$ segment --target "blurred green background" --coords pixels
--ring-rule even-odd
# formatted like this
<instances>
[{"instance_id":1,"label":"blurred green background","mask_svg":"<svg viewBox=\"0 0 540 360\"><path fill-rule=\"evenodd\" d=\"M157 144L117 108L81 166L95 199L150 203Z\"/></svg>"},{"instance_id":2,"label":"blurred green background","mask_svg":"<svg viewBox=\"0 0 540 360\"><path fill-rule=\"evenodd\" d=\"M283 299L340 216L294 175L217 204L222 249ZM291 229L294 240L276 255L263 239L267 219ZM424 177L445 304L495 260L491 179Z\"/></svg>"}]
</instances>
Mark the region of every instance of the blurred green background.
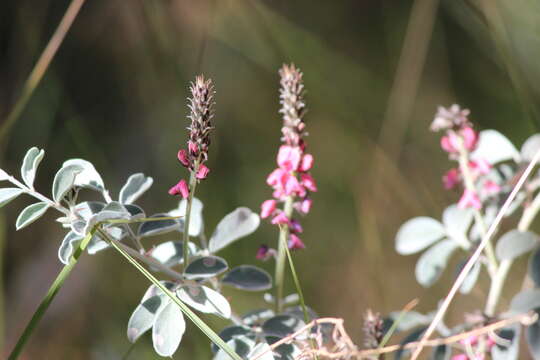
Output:
<instances>
[{"instance_id":1,"label":"blurred green background","mask_svg":"<svg viewBox=\"0 0 540 360\"><path fill-rule=\"evenodd\" d=\"M307 90L309 149L317 159L313 173L319 188L312 212L303 221L307 250L294 254L308 302L320 315L343 317L352 337L360 343L363 312L368 308L383 313L398 309L414 298L420 298L419 311L431 311L447 291L456 273L448 268L442 280L430 289L422 289L414 279L415 256L401 257L394 252L394 236L401 222L418 214L439 217L443 208L458 199L459 194L442 190L441 174L451 166L438 144L438 137L427 130L438 105L458 103L471 109L477 128L496 128L519 145L540 126L540 3L535 0L367 0L357 1L213 0L93 0L85 3L40 84L8 136L0 139L0 166L16 176L25 150L34 145L47 150L38 174L37 189L49 194L52 178L65 159L77 156L93 162L114 195L131 173L142 172L155 178L154 186L139 202L149 212L173 209L176 205L166 190L187 173L176 162L176 152L186 141L188 83L200 72L213 79L217 90L215 126L209 161L212 174L198 189L198 197L205 202L206 227L210 232L224 214L243 204L255 210L272 193L265 183L266 174L272 170L280 136L277 69L285 62L293 62L303 70ZM128 318L149 284L112 250L93 256L84 256L30 341L24 359L118 359L130 348L125 333ZM14 223L18 213L29 200L15 201L1 211L0 236L3 306L0 316L0 350L9 351L61 266L55 253L65 232L54 222L53 211L34 225L16 233ZM23 84L70 3L65 0L3 0L0 4L0 128L19 97ZM231 265L252 261L260 243L276 244L276 229L264 222L256 233L224 251ZM191 324L174 359L209 359L208 340ZM485 272L480 286L468 296L459 296L449 315L449 324L462 321L463 312L482 308L486 291ZM261 295L229 291L238 312L262 305ZM135 347L129 359L157 359L147 335ZM502 306L520 284L524 266L516 266ZM216 330L227 324L212 317L205 317Z\"/></svg>"}]
</instances>

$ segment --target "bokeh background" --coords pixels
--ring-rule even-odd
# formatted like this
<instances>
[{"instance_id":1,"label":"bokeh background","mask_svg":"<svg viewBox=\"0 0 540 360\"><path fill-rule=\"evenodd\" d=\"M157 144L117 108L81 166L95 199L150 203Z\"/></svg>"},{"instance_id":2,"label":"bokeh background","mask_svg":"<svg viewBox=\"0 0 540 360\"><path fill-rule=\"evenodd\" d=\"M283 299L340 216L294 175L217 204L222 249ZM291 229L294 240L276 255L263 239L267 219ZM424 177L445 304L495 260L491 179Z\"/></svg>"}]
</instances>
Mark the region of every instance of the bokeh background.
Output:
<instances>
[{"instance_id":1,"label":"bokeh background","mask_svg":"<svg viewBox=\"0 0 540 360\"><path fill-rule=\"evenodd\" d=\"M255 210L271 193L264 180L272 168L280 136L277 69L285 62L293 62L304 71L308 106L309 149L316 157L313 173L319 186L312 213L303 220L307 249L294 255L308 302L320 315L343 317L353 339L360 341L363 312L368 308L386 314L419 297L418 311L431 311L445 294L457 272L451 267L434 287L425 290L413 279L416 256L402 257L394 252L394 236L400 224L411 216L428 215L438 218L445 206L456 201L460 194L443 191L440 178L450 164L428 127L438 106L458 103L471 109L477 128L497 128L519 146L540 124L540 3L535 0L428 0L296 1L274 0L87 0L42 80L21 115L0 140L0 167L16 175L25 150L34 145L47 150L38 174L37 188L49 194L53 176L66 158L80 157L93 162L114 195L131 173L142 172L155 178L154 187L139 201L148 212L173 209L176 201L166 191L185 171L176 161L176 151L186 141L188 83L202 72L216 83L216 116L209 165L213 173L198 190L198 197L205 202L205 218L209 232L224 214L243 204ZM149 283L112 250L93 256L84 256L30 341L24 359L119 359L127 351L126 322ZM12 346L60 268L56 253L64 233L52 212L32 226L16 233L13 225L18 213L29 200L21 198L0 211L1 286L0 347L4 355ZM64 0L4 0L0 2L0 129L18 100L25 81L71 1ZM253 261L259 244L276 244L276 228L264 223L257 232L223 252L232 265ZM208 340L191 324L174 359L205 359L210 357ZM448 324L460 322L464 312L482 308L487 285L484 280L471 295L458 297L449 315ZM229 292L239 313L253 304L263 305L260 294ZM147 335L135 347L129 359L157 359ZM511 280L503 306L520 282ZM205 317L216 330L226 324L212 317ZM523 276L523 264L514 268L516 280Z\"/></svg>"}]
</instances>

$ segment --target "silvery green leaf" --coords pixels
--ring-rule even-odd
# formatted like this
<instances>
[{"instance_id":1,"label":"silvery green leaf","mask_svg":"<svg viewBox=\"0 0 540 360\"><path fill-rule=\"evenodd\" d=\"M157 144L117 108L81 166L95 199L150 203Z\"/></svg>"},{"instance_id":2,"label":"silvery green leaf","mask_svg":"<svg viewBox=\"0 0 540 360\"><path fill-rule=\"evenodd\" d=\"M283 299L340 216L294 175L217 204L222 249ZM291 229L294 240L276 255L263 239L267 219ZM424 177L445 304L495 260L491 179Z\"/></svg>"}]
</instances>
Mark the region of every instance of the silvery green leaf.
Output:
<instances>
[{"instance_id":1,"label":"silvery green leaf","mask_svg":"<svg viewBox=\"0 0 540 360\"><path fill-rule=\"evenodd\" d=\"M155 247L151 252L151 256L158 261L166 266L170 267L183 263L183 241L169 241L160 244ZM189 244L190 255L196 254L198 251L197 247L191 241Z\"/></svg>"},{"instance_id":2,"label":"silvery green leaf","mask_svg":"<svg viewBox=\"0 0 540 360\"><path fill-rule=\"evenodd\" d=\"M91 201L87 201L89 202L84 202L77 204L74 208L74 212L85 220L87 221L94 215L98 213L103 210L103 209L106 205L107 204L103 202Z\"/></svg>"},{"instance_id":3,"label":"silvery green leaf","mask_svg":"<svg viewBox=\"0 0 540 360\"><path fill-rule=\"evenodd\" d=\"M205 256L207 257L202 257L195 260L188 265L184 272L185 277L190 280L195 279L204 279L214 277L226 271L228 268L227 262L222 258L215 256Z\"/></svg>"},{"instance_id":4,"label":"silvery green leaf","mask_svg":"<svg viewBox=\"0 0 540 360\"><path fill-rule=\"evenodd\" d=\"M424 287L428 287L435 283L439 278L444 270L450 257L458 247L457 243L454 240L446 239L434 245L421 255L416 264L415 273L417 281Z\"/></svg>"},{"instance_id":5,"label":"silvery green leaf","mask_svg":"<svg viewBox=\"0 0 540 360\"><path fill-rule=\"evenodd\" d=\"M124 205L118 202L114 201L110 202L111 203L106 204L102 211L108 211L121 213L125 215L130 215L130 214Z\"/></svg>"},{"instance_id":6,"label":"silvery green leaf","mask_svg":"<svg viewBox=\"0 0 540 360\"><path fill-rule=\"evenodd\" d=\"M237 325L232 325L234 326L229 326L223 329L219 332L219 336L223 341L227 342L236 337L245 336L255 340L256 335L251 329L245 326ZM213 353L218 353L219 347L213 343L211 343L211 348Z\"/></svg>"},{"instance_id":7,"label":"silvery green leaf","mask_svg":"<svg viewBox=\"0 0 540 360\"><path fill-rule=\"evenodd\" d=\"M298 305L294 306L292 306L285 309L283 313L284 314L293 316L303 321L305 320L302 306ZM312 309L310 307L306 306L307 313L309 321L319 317L318 316L317 313Z\"/></svg>"},{"instance_id":8,"label":"silvery green leaf","mask_svg":"<svg viewBox=\"0 0 540 360\"><path fill-rule=\"evenodd\" d=\"M210 252L216 252L229 245L233 242L254 232L258 228L260 221L259 216L248 208L244 207L240 207L235 210L224 217L217 226L209 242L209 248Z\"/></svg>"},{"instance_id":9,"label":"silvery green leaf","mask_svg":"<svg viewBox=\"0 0 540 360\"><path fill-rule=\"evenodd\" d=\"M296 331L305 326L304 322L296 317L289 315L278 315L272 318L271 318L263 323L262 328L263 331L266 336L273 336L277 337L282 338Z\"/></svg>"},{"instance_id":10,"label":"silvery green leaf","mask_svg":"<svg viewBox=\"0 0 540 360\"><path fill-rule=\"evenodd\" d=\"M439 240L445 236L445 230L442 224L438 221L429 217L416 217L405 222L398 231L395 242L396 250L399 254L406 255L417 253Z\"/></svg>"},{"instance_id":11,"label":"silvery green leaf","mask_svg":"<svg viewBox=\"0 0 540 360\"><path fill-rule=\"evenodd\" d=\"M228 341L227 340L227 345L231 348L240 356L246 360L248 355L255 346L255 341L245 336L238 336ZM222 350L220 348L213 358L213 360L229 360L232 358L227 354Z\"/></svg>"},{"instance_id":12,"label":"silvery green leaf","mask_svg":"<svg viewBox=\"0 0 540 360\"><path fill-rule=\"evenodd\" d=\"M202 233L204 226L203 215L202 217L203 203L199 199L193 198L190 217L189 235L194 237L198 237ZM186 213L187 201L183 198L179 203L178 208L173 210L169 211L168 215L177 217L181 216L180 222L183 223L185 222L184 218Z\"/></svg>"},{"instance_id":13,"label":"silvery green leaf","mask_svg":"<svg viewBox=\"0 0 540 360\"><path fill-rule=\"evenodd\" d=\"M138 235L142 237L153 236L180 230L180 222L174 219L165 220L149 221L143 223L139 226ZM164 213L149 216L152 218L168 217L171 215Z\"/></svg>"},{"instance_id":14,"label":"silvery green leaf","mask_svg":"<svg viewBox=\"0 0 540 360\"><path fill-rule=\"evenodd\" d=\"M155 350L158 355L166 357L172 356L178 348L185 330L186 325L182 312L177 304L171 301L169 301L157 314L153 325L152 334L153 345Z\"/></svg>"},{"instance_id":15,"label":"silvery green leaf","mask_svg":"<svg viewBox=\"0 0 540 360\"><path fill-rule=\"evenodd\" d=\"M85 234L89 233L96 225L101 223L105 223L109 220L130 220L131 216L127 210L123 209L126 211L107 210L107 206L103 210L96 214L91 216L86 225L85 230Z\"/></svg>"},{"instance_id":16,"label":"silvery green leaf","mask_svg":"<svg viewBox=\"0 0 540 360\"><path fill-rule=\"evenodd\" d=\"M0 181L4 181L9 179L9 176L4 170L0 169Z\"/></svg>"},{"instance_id":17,"label":"silvery green leaf","mask_svg":"<svg viewBox=\"0 0 540 360\"><path fill-rule=\"evenodd\" d=\"M430 360L448 360L451 358L452 350L450 346L446 345L438 345L440 346L435 347L431 355Z\"/></svg>"},{"instance_id":18,"label":"silvery green leaf","mask_svg":"<svg viewBox=\"0 0 540 360\"><path fill-rule=\"evenodd\" d=\"M179 299L196 310L205 313L215 314L229 319L231 315L231 308L229 302L219 293L205 286L187 285L185 286L181 286L176 292Z\"/></svg>"},{"instance_id":19,"label":"silvery green leaf","mask_svg":"<svg viewBox=\"0 0 540 360\"><path fill-rule=\"evenodd\" d=\"M509 344L508 346L504 346L497 344L494 345L491 350L491 355L493 360L517 360L519 355L519 344L520 340L521 328L520 324L515 324L501 330L497 332L498 336L506 340Z\"/></svg>"},{"instance_id":20,"label":"silvery green leaf","mask_svg":"<svg viewBox=\"0 0 540 360\"><path fill-rule=\"evenodd\" d=\"M64 197L75 185L75 180L76 176L84 170L81 166L75 164L68 166L62 167L56 174L53 182L53 186L52 190L53 198L56 203L59 203Z\"/></svg>"},{"instance_id":21,"label":"silvery green leaf","mask_svg":"<svg viewBox=\"0 0 540 360\"><path fill-rule=\"evenodd\" d=\"M409 311L401 315L401 311L394 311L389 314L389 317L392 322L393 323L399 319L399 322L396 326L396 331L401 332L407 331L412 329L418 326L427 324L431 321L431 317L428 316L415 311Z\"/></svg>"},{"instance_id":22,"label":"silvery green leaf","mask_svg":"<svg viewBox=\"0 0 540 360\"><path fill-rule=\"evenodd\" d=\"M270 347L267 343L258 343L252 350L248 355L247 358L250 359L257 357L257 359L262 360L275 360L275 358L272 351ZM265 354L263 355L261 357L261 354Z\"/></svg>"},{"instance_id":23,"label":"silvery green leaf","mask_svg":"<svg viewBox=\"0 0 540 360\"><path fill-rule=\"evenodd\" d=\"M151 297L158 295L162 295L166 296L166 294L158 287L154 284L153 284L149 286L142 298L141 303L142 303ZM176 285L174 282L168 281L160 281L161 284L165 286L168 290L172 290Z\"/></svg>"},{"instance_id":24,"label":"silvery green leaf","mask_svg":"<svg viewBox=\"0 0 540 360\"><path fill-rule=\"evenodd\" d=\"M524 290L515 295L511 301L510 308L513 312L520 313L524 313L535 309L540 308L540 289L536 288L537 289Z\"/></svg>"},{"instance_id":25,"label":"silvery green leaf","mask_svg":"<svg viewBox=\"0 0 540 360\"><path fill-rule=\"evenodd\" d=\"M298 303L300 299L298 294L294 293L287 296L283 299L283 304L288 305L294 304Z\"/></svg>"},{"instance_id":26,"label":"silvery green leaf","mask_svg":"<svg viewBox=\"0 0 540 360\"><path fill-rule=\"evenodd\" d=\"M77 234L71 231L66 234L59 248L58 253L59 260L64 264L68 264L71 257L75 249L78 244L83 238L83 237Z\"/></svg>"},{"instance_id":27,"label":"silvery green leaf","mask_svg":"<svg viewBox=\"0 0 540 360\"><path fill-rule=\"evenodd\" d=\"M100 251L101 251L110 247L110 245L105 241L97 234L92 237L86 249L89 254L93 255ZM115 227L109 227L101 229L105 232L112 238L119 240L123 237L123 232L121 228Z\"/></svg>"},{"instance_id":28,"label":"silvery green leaf","mask_svg":"<svg viewBox=\"0 0 540 360\"><path fill-rule=\"evenodd\" d=\"M92 163L82 159L71 159L63 162L63 167L77 166L83 170L77 174L74 185L80 187L90 188L97 191L102 191L104 188L103 180L92 164Z\"/></svg>"},{"instance_id":29,"label":"silvery green leaf","mask_svg":"<svg viewBox=\"0 0 540 360\"><path fill-rule=\"evenodd\" d=\"M283 344L274 349L275 359L284 360L294 360L299 359L302 354L302 352L299 347L293 344ZM267 342L272 344L279 339L277 337L266 337ZM269 341L270 338L274 340Z\"/></svg>"},{"instance_id":30,"label":"silvery green leaf","mask_svg":"<svg viewBox=\"0 0 540 360\"><path fill-rule=\"evenodd\" d=\"M514 229L504 234L498 241L496 245L496 254L499 260L512 260L534 249L539 243L539 237L532 232L528 231L524 232Z\"/></svg>"},{"instance_id":31,"label":"silvery green leaf","mask_svg":"<svg viewBox=\"0 0 540 360\"><path fill-rule=\"evenodd\" d=\"M267 309L259 309L261 310L257 310L251 311L245 314L242 318L243 323L249 326L258 325L270 318L275 316L275 314L273 310Z\"/></svg>"},{"instance_id":32,"label":"silvery green leaf","mask_svg":"<svg viewBox=\"0 0 540 360\"><path fill-rule=\"evenodd\" d=\"M147 177L142 173L137 173L130 176L125 184L122 188L119 195L119 201L124 204L131 204L137 200L140 196L150 188L153 183L153 179L151 177Z\"/></svg>"},{"instance_id":33,"label":"silvery green leaf","mask_svg":"<svg viewBox=\"0 0 540 360\"><path fill-rule=\"evenodd\" d=\"M128 211L131 216L132 219L139 219L147 217L143 209L140 207L136 205L130 204L124 204L125 209Z\"/></svg>"},{"instance_id":34,"label":"silvery green leaf","mask_svg":"<svg viewBox=\"0 0 540 360\"><path fill-rule=\"evenodd\" d=\"M537 249L531 256L529 261L528 270L529 275L535 283L536 287L540 287L540 249Z\"/></svg>"},{"instance_id":35,"label":"silvery green leaf","mask_svg":"<svg viewBox=\"0 0 540 360\"><path fill-rule=\"evenodd\" d=\"M526 340L528 344L529 350L534 360L535 359L540 359L540 321L537 320L536 322L526 328Z\"/></svg>"},{"instance_id":36,"label":"silvery green leaf","mask_svg":"<svg viewBox=\"0 0 540 360\"><path fill-rule=\"evenodd\" d=\"M274 304L276 303L275 298L271 293L264 293L263 296L263 300L269 304Z\"/></svg>"},{"instance_id":37,"label":"silvery green leaf","mask_svg":"<svg viewBox=\"0 0 540 360\"><path fill-rule=\"evenodd\" d=\"M26 185L30 188L33 188L34 181L36 172L39 164L44 156L44 150L40 150L35 147L31 147L27 152L24 158L23 163L21 169L21 176Z\"/></svg>"},{"instance_id":38,"label":"silvery green leaf","mask_svg":"<svg viewBox=\"0 0 540 360\"><path fill-rule=\"evenodd\" d=\"M409 344L407 343L418 341L423 334L427 327L422 327L412 332L403 339L400 344L402 347L395 354L395 360L399 360L407 358L406 357L410 352L410 350L404 349L404 345Z\"/></svg>"},{"instance_id":39,"label":"silvery green leaf","mask_svg":"<svg viewBox=\"0 0 540 360\"><path fill-rule=\"evenodd\" d=\"M38 202L27 207L21 212L16 221L16 229L19 230L29 225L38 219L46 212L49 207L48 203L42 202Z\"/></svg>"},{"instance_id":40,"label":"silvery green leaf","mask_svg":"<svg viewBox=\"0 0 540 360\"><path fill-rule=\"evenodd\" d=\"M481 265L478 261L473 267L466 277L460 288L460 293L464 294L468 294L474 287L478 279L481 268ZM465 264L466 263L461 264L464 266Z\"/></svg>"},{"instance_id":41,"label":"silvery green leaf","mask_svg":"<svg viewBox=\"0 0 540 360\"><path fill-rule=\"evenodd\" d=\"M270 275L266 271L251 265L242 265L233 269L224 276L221 281L226 285L232 286L238 289L250 291L261 291L270 289L272 286L272 280Z\"/></svg>"},{"instance_id":42,"label":"silvery green leaf","mask_svg":"<svg viewBox=\"0 0 540 360\"><path fill-rule=\"evenodd\" d=\"M70 222L70 227L72 231L76 233L76 234L84 237L85 233L86 223L86 221L81 219L76 219Z\"/></svg>"},{"instance_id":43,"label":"silvery green leaf","mask_svg":"<svg viewBox=\"0 0 540 360\"><path fill-rule=\"evenodd\" d=\"M522 144L521 151L520 150L521 156L521 158L522 162L526 162L528 163L532 161L534 156L540 149L540 134L535 134L531 136Z\"/></svg>"},{"instance_id":44,"label":"silvery green leaf","mask_svg":"<svg viewBox=\"0 0 540 360\"><path fill-rule=\"evenodd\" d=\"M464 209L460 209L455 203L446 208L443 213L443 223L446 229L448 235L451 239L455 241L463 247L468 249L469 243L467 237L467 232L472 222L473 218L473 212L471 208Z\"/></svg>"},{"instance_id":45,"label":"silvery green leaf","mask_svg":"<svg viewBox=\"0 0 540 360\"><path fill-rule=\"evenodd\" d=\"M23 193L23 190L18 188L4 188L0 189L0 207L1 207L5 205L14 199L18 196Z\"/></svg>"},{"instance_id":46,"label":"silvery green leaf","mask_svg":"<svg viewBox=\"0 0 540 360\"><path fill-rule=\"evenodd\" d=\"M157 312L163 308L170 300L163 296L156 295L147 299L137 306L137 307L132 314L128 322L127 333L128 340L133 343L142 335L153 326Z\"/></svg>"},{"instance_id":47,"label":"silvery green leaf","mask_svg":"<svg viewBox=\"0 0 540 360\"><path fill-rule=\"evenodd\" d=\"M520 154L513 144L503 135L497 131L489 129L491 130L486 130L480 131L477 148L471 154L471 160L477 160L482 159L493 165L500 162L510 160L518 161L520 157Z\"/></svg>"}]
</instances>

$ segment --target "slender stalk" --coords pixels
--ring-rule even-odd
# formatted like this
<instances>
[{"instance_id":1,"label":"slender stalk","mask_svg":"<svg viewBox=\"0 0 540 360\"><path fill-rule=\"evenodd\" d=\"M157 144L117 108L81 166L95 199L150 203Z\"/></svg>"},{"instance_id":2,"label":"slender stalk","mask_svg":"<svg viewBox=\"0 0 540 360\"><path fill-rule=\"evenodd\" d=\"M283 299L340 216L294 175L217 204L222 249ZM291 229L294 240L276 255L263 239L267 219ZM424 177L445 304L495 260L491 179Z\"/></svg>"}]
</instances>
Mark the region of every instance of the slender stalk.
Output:
<instances>
[{"instance_id":1,"label":"slender stalk","mask_svg":"<svg viewBox=\"0 0 540 360\"><path fill-rule=\"evenodd\" d=\"M186 209L185 218L183 237L183 252L184 268L188 267L189 255L189 242L190 238L189 231L190 225L191 211L193 199L195 192L197 181L196 175L199 167L199 161L195 162L193 171L190 172L189 192Z\"/></svg>"},{"instance_id":2,"label":"slender stalk","mask_svg":"<svg viewBox=\"0 0 540 360\"><path fill-rule=\"evenodd\" d=\"M491 284L484 312L489 316L493 316L500 298L506 279L513 262L512 260L503 260L500 264L499 268L494 277ZM529 206L525 209L519 222L517 229L523 232L528 230L532 222L540 210L540 194L539 192Z\"/></svg>"},{"instance_id":3,"label":"slender stalk","mask_svg":"<svg viewBox=\"0 0 540 360\"><path fill-rule=\"evenodd\" d=\"M301 286L292 258L291 254L286 243L285 243L283 247L284 247L290 267L290 268L295 285L297 293L298 293L304 317L305 324L309 323L310 319L303 293Z\"/></svg>"},{"instance_id":4,"label":"slender stalk","mask_svg":"<svg viewBox=\"0 0 540 360\"><path fill-rule=\"evenodd\" d=\"M112 241L106 233L98 229L100 235L110 243L112 247L116 250L125 258L140 272L150 281L167 295L172 301L176 303L184 314L213 342L233 359L236 360L242 360L242 358L232 349L201 319L186 305L181 301L157 279L114 241Z\"/></svg>"},{"instance_id":5,"label":"slender stalk","mask_svg":"<svg viewBox=\"0 0 540 360\"><path fill-rule=\"evenodd\" d=\"M39 322L57 294L76 264L79 258L92 238L94 231L90 231L81 242L78 248L70 259L69 263L63 267L61 271L50 287L46 295L35 312L30 321L27 325L10 355L8 360L14 360L18 358L25 345Z\"/></svg>"},{"instance_id":6,"label":"slender stalk","mask_svg":"<svg viewBox=\"0 0 540 360\"><path fill-rule=\"evenodd\" d=\"M470 191L476 193L476 188L474 184L473 176L469 167L469 153L464 144L463 139L460 135L456 134L457 139L458 137L459 163L460 169L463 177L465 188ZM493 246L490 240L486 245L485 250L489 265L488 268L489 273L492 279L497 271L498 265ZM487 229L483 216L480 210L474 209L473 208L475 221L480 228L482 237L486 237Z\"/></svg>"},{"instance_id":7,"label":"slender stalk","mask_svg":"<svg viewBox=\"0 0 540 360\"><path fill-rule=\"evenodd\" d=\"M46 203L51 207L57 210L65 215L69 215L69 210L61 205L56 203L43 195L32 189L31 189L22 183L12 176L10 176L7 180L24 191L27 194L34 197L39 200Z\"/></svg>"},{"instance_id":8,"label":"slender stalk","mask_svg":"<svg viewBox=\"0 0 540 360\"><path fill-rule=\"evenodd\" d=\"M286 254L288 243L287 243L289 236L289 226L285 225L280 227L279 239L278 246L278 251L276 263L275 275L276 297L276 309L277 313L281 313L283 309L283 304L282 300L284 296L283 297L284 278L285 266ZM293 202L294 200L292 196L288 196L285 202L284 207L284 211L286 216L290 219L292 215L293 209Z\"/></svg>"}]
</instances>

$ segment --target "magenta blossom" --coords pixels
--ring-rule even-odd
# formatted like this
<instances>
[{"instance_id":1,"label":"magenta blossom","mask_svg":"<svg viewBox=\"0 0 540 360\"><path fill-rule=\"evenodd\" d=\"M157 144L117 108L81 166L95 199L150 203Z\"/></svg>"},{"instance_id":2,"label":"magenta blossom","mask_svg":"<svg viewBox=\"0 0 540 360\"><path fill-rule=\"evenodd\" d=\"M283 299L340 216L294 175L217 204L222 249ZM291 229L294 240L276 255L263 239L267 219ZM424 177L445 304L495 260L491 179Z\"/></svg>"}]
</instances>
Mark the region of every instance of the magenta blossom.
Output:
<instances>
[{"instance_id":1,"label":"magenta blossom","mask_svg":"<svg viewBox=\"0 0 540 360\"><path fill-rule=\"evenodd\" d=\"M458 169L454 168L453 168L449 170L443 176L443 184L444 188L448 190L453 188L460 183L460 174Z\"/></svg>"},{"instance_id":2,"label":"magenta blossom","mask_svg":"<svg viewBox=\"0 0 540 360\"><path fill-rule=\"evenodd\" d=\"M482 205L482 204L476 192L468 189L465 189L463 194L458 203L458 207L461 209L469 208L473 208L479 210L481 209Z\"/></svg>"},{"instance_id":3,"label":"magenta blossom","mask_svg":"<svg viewBox=\"0 0 540 360\"><path fill-rule=\"evenodd\" d=\"M171 195L181 195L184 199L188 198L189 194L189 188L187 182L183 179L182 179L175 185L169 189L168 193Z\"/></svg>"},{"instance_id":4,"label":"magenta blossom","mask_svg":"<svg viewBox=\"0 0 540 360\"><path fill-rule=\"evenodd\" d=\"M276 209L277 201L272 199L271 200L267 200L262 203L261 206L261 216L262 218L266 218L272 215Z\"/></svg>"},{"instance_id":5,"label":"magenta blossom","mask_svg":"<svg viewBox=\"0 0 540 360\"><path fill-rule=\"evenodd\" d=\"M298 236L294 234L290 234L290 236L288 244L289 249L293 250L304 249L305 247L305 245Z\"/></svg>"}]
</instances>

